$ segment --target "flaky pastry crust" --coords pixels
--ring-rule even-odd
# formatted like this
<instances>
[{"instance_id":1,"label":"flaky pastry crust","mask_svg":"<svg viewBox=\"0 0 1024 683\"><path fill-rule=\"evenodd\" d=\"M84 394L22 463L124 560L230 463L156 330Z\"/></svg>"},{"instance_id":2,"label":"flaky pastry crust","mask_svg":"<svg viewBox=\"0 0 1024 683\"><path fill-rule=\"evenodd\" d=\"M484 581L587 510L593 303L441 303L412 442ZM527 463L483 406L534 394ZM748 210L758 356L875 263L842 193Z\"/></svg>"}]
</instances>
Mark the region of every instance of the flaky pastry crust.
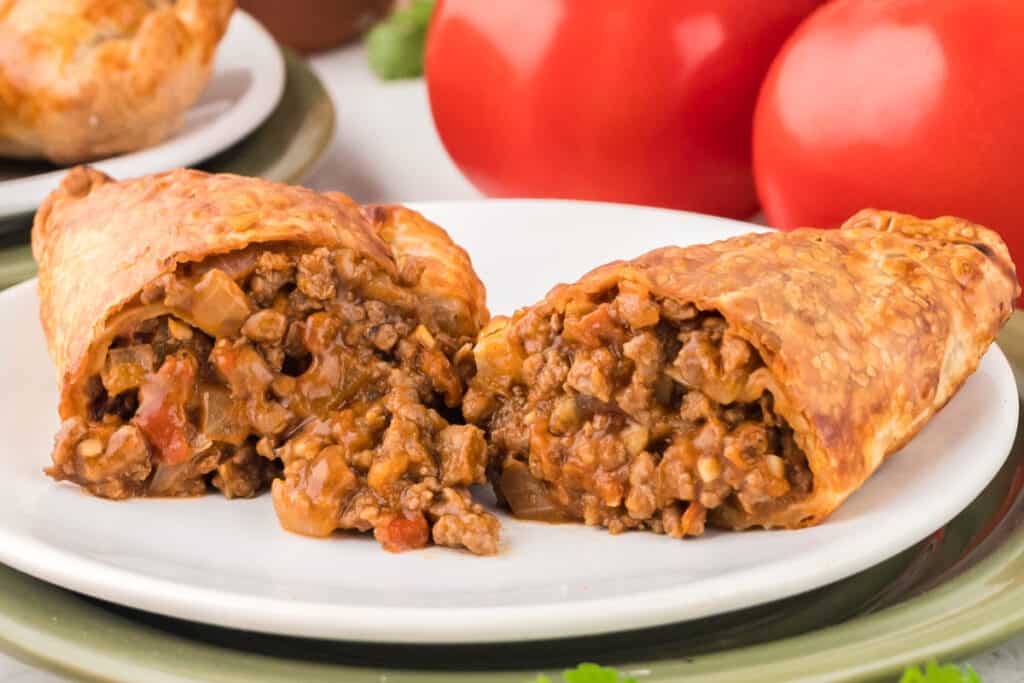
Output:
<instances>
[{"instance_id":1,"label":"flaky pastry crust","mask_svg":"<svg viewBox=\"0 0 1024 683\"><path fill-rule=\"evenodd\" d=\"M164 139L180 127L184 112L193 104L209 80L215 50L224 33L234 5L233 0L0 0L0 157L44 158L61 165L96 159L149 147Z\"/></svg>"}]
</instances>

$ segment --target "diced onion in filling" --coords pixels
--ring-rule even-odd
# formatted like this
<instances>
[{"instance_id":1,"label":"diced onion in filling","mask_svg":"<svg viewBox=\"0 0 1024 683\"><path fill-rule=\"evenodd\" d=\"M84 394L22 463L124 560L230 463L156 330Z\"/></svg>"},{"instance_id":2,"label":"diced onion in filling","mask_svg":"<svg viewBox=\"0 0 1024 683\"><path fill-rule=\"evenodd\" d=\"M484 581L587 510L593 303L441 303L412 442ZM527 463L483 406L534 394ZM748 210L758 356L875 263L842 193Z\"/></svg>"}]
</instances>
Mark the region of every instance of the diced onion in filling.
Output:
<instances>
[{"instance_id":1,"label":"diced onion in filling","mask_svg":"<svg viewBox=\"0 0 1024 683\"><path fill-rule=\"evenodd\" d=\"M249 316L251 305L248 297L231 277L222 270L212 269L204 274L195 286L190 313L195 324L205 332L214 337L228 337L237 335L242 325Z\"/></svg>"},{"instance_id":2,"label":"diced onion in filling","mask_svg":"<svg viewBox=\"0 0 1024 683\"><path fill-rule=\"evenodd\" d=\"M148 345L142 344L112 349L108 352L106 365L102 372L102 382L104 387L109 395L115 396L127 390L138 388L142 383L146 375L154 370L155 357L152 347Z\"/></svg>"},{"instance_id":3,"label":"diced onion in filling","mask_svg":"<svg viewBox=\"0 0 1024 683\"><path fill-rule=\"evenodd\" d=\"M249 435L251 428L245 416L244 404L231 397L229 390L223 386L214 384L201 385L199 392L201 400L199 428L210 440L223 442L237 446L241 445Z\"/></svg>"}]
</instances>

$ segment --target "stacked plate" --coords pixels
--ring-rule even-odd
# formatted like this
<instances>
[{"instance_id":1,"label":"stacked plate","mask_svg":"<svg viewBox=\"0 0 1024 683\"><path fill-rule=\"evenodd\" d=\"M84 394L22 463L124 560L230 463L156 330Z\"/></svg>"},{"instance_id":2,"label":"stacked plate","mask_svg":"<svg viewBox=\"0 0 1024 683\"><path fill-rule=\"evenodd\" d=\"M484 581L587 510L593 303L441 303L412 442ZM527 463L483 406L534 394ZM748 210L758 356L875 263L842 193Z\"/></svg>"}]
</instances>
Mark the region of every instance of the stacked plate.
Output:
<instances>
[{"instance_id":1,"label":"stacked plate","mask_svg":"<svg viewBox=\"0 0 1024 683\"><path fill-rule=\"evenodd\" d=\"M184 126L176 135L154 147L92 164L116 178L132 177L184 166L198 167L210 171L239 173L292 182L300 180L324 150L333 134L334 110L331 99L314 73L304 61L279 47L262 26L250 16L238 10L219 48L211 81L198 102L186 115ZM65 170L46 164L0 160L0 287L23 280L35 270L27 245L27 230L36 207L59 182Z\"/></svg>"}]
</instances>

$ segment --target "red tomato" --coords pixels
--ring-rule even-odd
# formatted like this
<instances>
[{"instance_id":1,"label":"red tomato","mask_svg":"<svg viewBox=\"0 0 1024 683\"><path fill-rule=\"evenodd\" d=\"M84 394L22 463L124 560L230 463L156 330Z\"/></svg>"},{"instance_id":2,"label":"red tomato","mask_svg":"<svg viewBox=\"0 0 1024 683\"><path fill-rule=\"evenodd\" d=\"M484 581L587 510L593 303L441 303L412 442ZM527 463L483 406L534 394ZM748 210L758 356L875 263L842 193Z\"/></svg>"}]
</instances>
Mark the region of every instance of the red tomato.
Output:
<instances>
[{"instance_id":1,"label":"red tomato","mask_svg":"<svg viewBox=\"0 0 1024 683\"><path fill-rule=\"evenodd\" d=\"M772 225L786 229L804 225L832 227L863 207L897 210L928 217L950 214L962 216L1001 231L1017 263L1024 266L1024 176L1019 169L1024 153L1024 4L1019 0L839 0L816 11L793 35L775 61L762 89L755 118L754 157L758 190L767 219Z\"/></svg>"},{"instance_id":2,"label":"red tomato","mask_svg":"<svg viewBox=\"0 0 1024 683\"><path fill-rule=\"evenodd\" d=\"M500 196L568 197L666 206L734 216L747 216L757 208L750 159L751 120L757 91L770 63L785 38L821 0L529 0L439 0L433 19L426 48L426 73L433 116L443 142L457 165L484 193Z\"/></svg>"}]
</instances>

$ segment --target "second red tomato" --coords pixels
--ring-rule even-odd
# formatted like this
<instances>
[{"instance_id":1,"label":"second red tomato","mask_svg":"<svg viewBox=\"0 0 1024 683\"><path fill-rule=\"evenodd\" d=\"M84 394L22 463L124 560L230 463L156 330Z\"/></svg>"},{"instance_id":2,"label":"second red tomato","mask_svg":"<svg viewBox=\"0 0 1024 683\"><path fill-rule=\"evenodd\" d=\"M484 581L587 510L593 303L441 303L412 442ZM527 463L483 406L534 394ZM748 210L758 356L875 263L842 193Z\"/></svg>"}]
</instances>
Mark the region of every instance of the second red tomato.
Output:
<instances>
[{"instance_id":1,"label":"second red tomato","mask_svg":"<svg viewBox=\"0 0 1024 683\"><path fill-rule=\"evenodd\" d=\"M567 197L655 205L745 218L756 209L750 146L752 114L760 82L786 37L821 0L752 3L748 0L532 0L528 4L498 0L439 0L425 51L427 80L434 119L444 145L460 169L485 193L496 196Z\"/></svg>"}]
</instances>

